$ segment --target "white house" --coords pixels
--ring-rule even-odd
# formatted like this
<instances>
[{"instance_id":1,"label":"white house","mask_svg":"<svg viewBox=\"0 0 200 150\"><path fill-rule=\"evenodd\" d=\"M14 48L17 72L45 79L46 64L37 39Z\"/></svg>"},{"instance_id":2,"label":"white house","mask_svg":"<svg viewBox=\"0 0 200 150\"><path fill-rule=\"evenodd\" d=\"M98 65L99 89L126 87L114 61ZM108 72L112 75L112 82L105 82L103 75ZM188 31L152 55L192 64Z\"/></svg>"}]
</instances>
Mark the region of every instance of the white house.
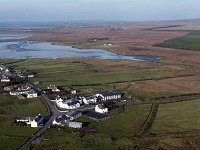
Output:
<instances>
[{"instance_id":1,"label":"white house","mask_svg":"<svg viewBox=\"0 0 200 150\"><path fill-rule=\"evenodd\" d=\"M34 127L32 128L36 127L43 126L43 117L39 115L36 117L36 118L31 121L31 127Z\"/></svg>"},{"instance_id":2,"label":"white house","mask_svg":"<svg viewBox=\"0 0 200 150\"><path fill-rule=\"evenodd\" d=\"M82 128L83 127L83 123L79 122L69 122L69 127L74 128Z\"/></svg>"},{"instance_id":3,"label":"white house","mask_svg":"<svg viewBox=\"0 0 200 150\"><path fill-rule=\"evenodd\" d=\"M89 96L83 97L83 101L85 104L96 103L97 101L97 96L95 95L91 95Z\"/></svg>"},{"instance_id":4,"label":"white house","mask_svg":"<svg viewBox=\"0 0 200 150\"><path fill-rule=\"evenodd\" d=\"M76 109L80 107L81 105L79 101L77 100L65 100L60 97L57 97L56 100L56 104L59 108L64 109Z\"/></svg>"},{"instance_id":5,"label":"white house","mask_svg":"<svg viewBox=\"0 0 200 150\"><path fill-rule=\"evenodd\" d=\"M74 95L78 92L75 90L71 90L71 94L75 94Z\"/></svg>"},{"instance_id":6,"label":"white house","mask_svg":"<svg viewBox=\"0 0 200 150\"><path fill-rule=\"evenodd\" d=\"M31 74L26 77L30 78L33 78L34 76L35 75Z\"/></svg>"},{"instance_id":7,"label":"white house","mask_svg":"<svg viewBox=\"0 0 200 150\"><path fill-rule=\"evenodd\" d=\"M102 113L107 113L108 112L108 108L107 108L104 106L100 104L99 104L95 106L95 112Z\"/></svg>"},{"instance_id":8,"label":"white house","mask_svg":"<svg viewBox=\"0 0 200 150\"><path fill-rule=\"evenodd\" d=\"M114 44L110 43L105 43L104 46L112 46Z\"/></svg>"},{"instance_id":9,"label":"white house","mask_svg":"<svg viewBox=\"0 0 200 150\"><path fill-rule=\"evenodd\" d=\"M0 71L2 71L6 68L5 67L4 65L0 65Z\"/></svg>"},{"instance_id":10,"label":"white house","mask_svg":"<svg viewBox=\"0 0 200 150\"><path fill-rule=\"evenodd\" d=\"M52 88L52 92L60 92L60 90L56 87L54 88Z\"/></svg>"},{"instance_id":11,"label":"white house","mask_svg":"<svg viewBox=\"0 0 200 150\"><path fill-rule=\"evenodd\" d=\"M34 98L38 96L38 94L33 90L31 91L30 91L26 93L28 99L29 98Z\"/></svg>"},{"instance_id":12,"label":"white house","mask_svg":"<svg viewBox=\"0 0 200 150\"><path fill-rule=\"evenodd\" d=\"M60 116L54 119L53 124L52 122L53 125L62 126L66 125L69 121L70 120L69 117L65 116L67 115L63 115L61 116Z\"/></svg>"},{"instance_id":13,"label":"white house","mask_svg":"<svg viewBox=\"0 0 200 150\"><path fill-rule=\"evenodd\" d=\"M60 90L54 85L50 85L46 88L52 90L52 92L60 92Z\"/></svg>"}]
</instances>

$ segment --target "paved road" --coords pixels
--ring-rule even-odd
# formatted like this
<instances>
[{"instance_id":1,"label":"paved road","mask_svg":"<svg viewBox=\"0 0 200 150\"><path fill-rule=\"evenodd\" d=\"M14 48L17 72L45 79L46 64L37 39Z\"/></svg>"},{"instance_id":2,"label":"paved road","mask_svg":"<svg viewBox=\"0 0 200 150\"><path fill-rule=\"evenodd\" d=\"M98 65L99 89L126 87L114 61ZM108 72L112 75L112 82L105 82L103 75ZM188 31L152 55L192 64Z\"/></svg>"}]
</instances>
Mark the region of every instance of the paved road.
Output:
<instances>
[{"instance_id":1,"label":"paved road","mask_svg":"<svg viewBox=\"0 0 200 150\"><path fill-rule=\"evenodd\" d=\"M41 96L45 102L48 107L49 107L51 114L51 115L55 115L59 113L57 109L55 107L51 102L49 98L46 94L44 94L42 90L38 88L34 85L29 83L26 84L31 87L40 94L41 94Z\"/></svg>"},{"instance_id":2,"label":"paved road","mask_svg":"<svg viewBox=\"0 0 200 150\"><path fill-rule=\"evenodd\" d=\"M28 148L28 147L32 142L34 140L38 137L43 134L43 132L49 128L50 128L51 125L53 121L56 117L56 115L52 115L44 126L34 133L32 137L29 138L26 142L27 143L25 143L18 148L19 150L23 150L27 148Z\"/></svg>"},{"instance_id":3,"label":"paved road","mask_svg":"<svg viewBox=\"0 0 200 150\"><path fill-rule=\"evenodd\" d=\"M59 112L51 102L49 98L46 94L41 94L42 97L48 106L50 110L52 116L53 115L59 114Z\"/></svg>"},{"instance_id":4,"label":"paved road","mask_svg":"<svg viewBox=\"0 0 200 150\"><path fill-rule=\"evenodd\" d=\"M50 125L51 127L53 121L56 117L60 115L60 113L58 111L50 101L49 97L45 94L43 94L41 90L33 85L29 83L26 83L34 89L39 93L41 94L41 96L45 102L47 106L48 106L51 113L51 114L48 120L44 126L34 133L32 137L29 138L26 142L27 143L25 143L18 148L19 150L23 150L27 148L32 142L34 140L39 136L42 135L43 132L49 128L50 128Z\"/></svg>"},{"instance_id":5,"label":"paved road","mask_svg":"<svg viewBox=\"0 0 200 150\"><path fill-rule=\"evenodd\" d=\"M32 142L34 140L38 137L43 134L43 132L47 130L51 126L53 121L55 118L64 114L70 115L74 113L78 110L79 111L83 111L91 109L92 109L95 107L80 108L76 110L71 110L67 112L59 112L56 108L51 102L48 96L42 92L42 90L38 88L34 85L29 83L26 83L36 91L41 94L41 96L45 102L49 109L51 114L50 115L49 119L48 120L44 126L37 131L22 145L17 149L22 150L23 150L27 148L28 148L28 147Z\"/></svg>"},{"instance_id":6,"label":"paved road","mask_svg":"<svg viewBox=\"0 0 200 150\"><path fill-rule=\"evenodd\" d=\"M23 150L27 148L32 142L34 140L39 136L43 134L43 132L49 128L52 124L53 120L58 116L62 115L63 114L67 114L69 115L77 111L78 110L71 110L67 112L59 112L51 102L48 96L42 92L43 91L32 84L28 83L26 83L34 89L39 93L40 93L47 106L49 107L51 114L48 121L47 122L44 126L34 133L34 135L27 140L26 143L25 143L18 148L19 150ZM177 101L191 100L197 97L200 97L200 93L199 95L186 96L182 96L170 98L165 98L160 100L154 101L130 101L123 103L118 103L120 104L131 105L148 104L158 103L159 104L166 103L179 102ZM78 111L82 111L90 109L92 109L92 107L90 108L79 108Z\"/></svg>"}]
</instances>

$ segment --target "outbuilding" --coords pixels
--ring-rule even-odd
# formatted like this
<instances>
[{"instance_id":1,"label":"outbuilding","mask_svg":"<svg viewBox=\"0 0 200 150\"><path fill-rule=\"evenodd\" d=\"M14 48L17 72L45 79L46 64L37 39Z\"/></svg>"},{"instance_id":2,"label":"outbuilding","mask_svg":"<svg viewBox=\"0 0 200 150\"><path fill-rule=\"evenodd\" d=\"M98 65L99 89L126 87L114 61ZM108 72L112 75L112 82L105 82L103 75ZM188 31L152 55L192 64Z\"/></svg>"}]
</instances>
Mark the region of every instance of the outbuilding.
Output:
<instances>
[{"instance_id":1,"label":"outbuilding","mask_svg":"<svg viewBox=\"0 0 200 150\"><path fill-rule=\"evenodd\" d=\"M82 128L83 127L83 123L81 122L69 122L69 127L74 128Z\"/></svg>"}]
</instances>

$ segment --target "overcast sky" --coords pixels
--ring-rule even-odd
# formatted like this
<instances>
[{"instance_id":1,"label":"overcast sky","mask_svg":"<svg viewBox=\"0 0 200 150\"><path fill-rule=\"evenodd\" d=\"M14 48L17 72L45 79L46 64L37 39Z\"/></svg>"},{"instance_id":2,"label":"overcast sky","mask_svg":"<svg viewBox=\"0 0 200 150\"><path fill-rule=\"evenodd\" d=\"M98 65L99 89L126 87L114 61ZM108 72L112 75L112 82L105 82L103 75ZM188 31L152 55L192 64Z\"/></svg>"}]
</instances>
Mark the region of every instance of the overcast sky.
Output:
<instances>
[{"instance_id":1,"label":"overcast sky","mask_svg":"<svg viewBox=\"0 0 200 150\"><path fill-rule=\"evenodd\" d=\"M62 21L85 20L129 20L134 21L157 20L172 20L181 19L200 18L200 0L0 0L0 22L13 21Z\"/></svg>"}]
</instances>

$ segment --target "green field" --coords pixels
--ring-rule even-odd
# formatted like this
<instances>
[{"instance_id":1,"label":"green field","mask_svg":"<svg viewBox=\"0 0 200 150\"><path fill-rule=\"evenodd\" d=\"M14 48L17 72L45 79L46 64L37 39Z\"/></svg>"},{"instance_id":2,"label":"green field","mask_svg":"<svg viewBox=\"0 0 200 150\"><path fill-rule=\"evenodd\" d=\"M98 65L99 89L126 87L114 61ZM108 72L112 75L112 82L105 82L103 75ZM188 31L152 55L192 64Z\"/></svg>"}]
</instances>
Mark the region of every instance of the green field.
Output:
<instances>
[{"instance_id":1,"label":"green field","mask_svg":"<svg viewBox=\"0 0 200 150\"><path fill-rule=\"evenodd\" d=\"M200 100L198 99L199 100L194 100L190 101L173 103L169 104L163 104L159 106L157 116L155 121L151 129L150 128L150 133L154 134L173 133L182 132L195 131L199 131L200 129L200 121L199 117L200 111Z\"/></svg>"},{"instance_id":2,"label":"green field","mask_svg":"<svg viewBox=\"0 0 200 150\"><path fill-rule=\"evenodd\" d=\"M16 149L22 144L26 141L26 139L30 137L37 129L36 128L24 127L17 127L13 125L15 115L16 116L32 116L34 117L39 114L39 113L43 115L47 115L49 114L47 109L41 98L25 99L18 99L17 96L12 96L8 94L10 93L1 93L0 96L0 145L0 149L5 150L12 150ZM0 86L2 87L5 85L1 83Z\"/></svg>"},{"instance_id":3,"label":"green field","mask_svg":"<svg viewBox=\"0 0 200 150\"><path fill-rule=\"evenodd\" d=\"M72 62L63 62L56 60L27 60L16 63L9 65L18 68L24 68L32 71L36 73L37 73L36 78L32 79L35 80L39 81L43 84L39 85L43 88L47 88L45 87L50 84L54 84L58 86L81 86L88 85L105 84L110 83L130 81L150 79L157 79L165 77L169 75L171 73L165 70L159 71L155 73L155 71L150 68L151 69L143 68L122 68L119 66L114 68L98 67L94 65L78 62L70 63Z\"/></svg>"},{"instance_id":4,"label":"green field","mask_svg":"<svg viewBox=\"0 0 200 150\"><path fill-rule=\"evenodd\" d=\"M169 48L173 48L187 50L192 50L199 51L200 49L200 31L193 31L188 34L182 37L179 37L165 41L162 43L157 44L154 46Z\"/></svg>"},{"instance_id":5,"label":"green field","mask_svg":"<svg viewBox=\"0 0 200 150\"><path fill-rule=\"evenodd\" d=\"M14 127L12 124L14 120L13 118L5 117L0 117L0 149L5 150L13 150L17 148L26 141L26 139L30 137L37 129L36 128L24 127Z\"/></svg>"},{"instance_id":6,"label":"green field","mask_svg":"<svg viewBox=\"0 0 200 150\"><path fill-rule=\"evenodd\" d=\"M119 90L131 96L136 96L143 98L156 97L160 96L154 94L148 95L142 91L138 91L137 93L133 93L133 89L126 88L122 89L115 89L116 86L113 84L117 84L127 82L131 84L136 81L157 80L186 76L190 75L195 71L192 68L185 65L172 67L158 64L152 64L150 68L145 66L149 64L146 62L141 63L141 66L132 67L132 61L128 62L110 60L107 64L102 61L102 63L97 61L91 60L85 60L65 62L64 60L59 60L37 59L31 59L27 60L0 60L2 62L7 63L8 66L18 68L23 68L31 71L37 75L30 82L39 81L41 82L37 86L44 89L51 84L55 84L57 86L62 86L67 90L71 88L74 88L81 91L84 95L88 90L94 92L98 91L113 90Z\"/></svg>"},{"instance_id":7,"label":"green field","mask_svg":"<svg viewBox=\"0 0 200 150\"><path fill-rule=\"evenodd\" d=\"M1 144L0 145L0 149L3 150L14 150L18 147L24 142L21 142L25 139L21 138L17 138L9 137L3 138L5 137L0 137Z\"/></svg>"},{"instance_id":8,"label":"green field","mask_svg":"<svg viewBox=\"0 0 200 150\"><path fill-rule=\"evenodd\" d=\"M40 113L42 115L48 115L48 110L43 102L41 98L26 99L22 100L17 98L17 96L12 96L7 93L3 94L0 94L0 115L20 116L35 116L39 114Z\"/></svg>"},{"instance_id":9,"label":"green field","mask_svg":"<svg viewBox=\"0 0 200 150\"><path fill-rule=\"evenodd\" d=\"M125 149L132 148L138 144L134 137L138 132L140 128L147 116L150 110L150 105L140 105L136 106L129 106L125 107L125 112L122 112L117 109L111 111L111 119L106 120L99 123L91 120L84 117L79 118L78 121L82 121L90 124L86 128L91 128L97 131L93 133L88 133L84 135L84 136L80 138L80 132L71 132L65 129L59 130L55 129L51 129L46 132L44 136L45 140L39 145L33 146L30 146L34 149L49 149L47 150L56 149L93 149Z\"/></svg>"}]
</instances>

